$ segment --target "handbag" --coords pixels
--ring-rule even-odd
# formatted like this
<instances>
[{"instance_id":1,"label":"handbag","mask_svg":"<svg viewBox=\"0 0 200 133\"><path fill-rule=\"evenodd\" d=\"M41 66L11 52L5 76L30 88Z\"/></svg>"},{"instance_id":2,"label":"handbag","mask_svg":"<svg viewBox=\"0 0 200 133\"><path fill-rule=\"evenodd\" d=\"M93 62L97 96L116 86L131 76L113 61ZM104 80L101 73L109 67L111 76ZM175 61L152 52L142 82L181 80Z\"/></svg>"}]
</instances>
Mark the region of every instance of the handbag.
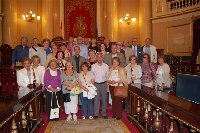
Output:
<instances>
[{"instance_id":1,"label":"handbag","mask_svg":"<svg viewBox=\"0 0 200 133\"><path fill-rule=\"evenodd\" d=\"M57 97L56 93L55 93L57 104L57 108L52 109L54 108L52 108L53 94L55 92L52 92L51 106L50 115L50 119L54 119L59 118L59 107L61 106L59 106Z\"/></svg>"},{"instance_id":2,"label":"handbag","mask_svg":"<svg viewBox=\"0 0 200 133\"><path fill-rule=\"evenodd\" d=\"M65 93L67 94L63 94L63 101L66 102L70 102L71 101L70 94L71 93Z\"/></svg>"},{"instance_id":3,"label":"handbag","mask_svg":"<svg viewBox=\"0 0 200 133\"><path fill-rule=\"evenodd\" d=\"M126 98L128 95L128 87L124 86L114 86L114 96L119 97Z\"/></svg>"}]
</instances>

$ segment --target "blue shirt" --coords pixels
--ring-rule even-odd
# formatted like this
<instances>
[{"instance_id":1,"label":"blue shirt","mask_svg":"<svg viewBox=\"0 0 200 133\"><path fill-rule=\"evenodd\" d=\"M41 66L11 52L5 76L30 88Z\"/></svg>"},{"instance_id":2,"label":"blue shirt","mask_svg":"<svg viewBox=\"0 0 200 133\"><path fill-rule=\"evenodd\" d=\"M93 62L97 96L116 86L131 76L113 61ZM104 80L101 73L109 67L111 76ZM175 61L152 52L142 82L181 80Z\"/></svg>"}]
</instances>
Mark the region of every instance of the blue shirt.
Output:
<instances>
[{"instance_id":1,"label":"blue shirt","mask_svg":"<svg viewBox=\"0 0 200 133\"><path fill-rule=\"evenodd\" d=\"M17 64L15 63L19 61L20 62L22 62L25 57L29 57L29 48L30 47L26 46L19 45L15 47L12 54L12 64Z\"/></svg>"},{"instance_id":2,"label":"blue shirt","mask_svg":"<svg viewBox=\"0 0 200 133\"><path fill-rule=\"evenodd\" d=\"M151 57L151 53L150 46L146 46L145 53L149 54L150 58Z\"/></svg>"},{"instance_id":3,"label":"blue shirt","mask_svg":"<svg viewBox=\"0 0 200 133\"><path fill-rule=\"evenodd\" d=\"M51 48L44 49L46 52L46 56L51 53Z\"/></svg>"}]
</instances>

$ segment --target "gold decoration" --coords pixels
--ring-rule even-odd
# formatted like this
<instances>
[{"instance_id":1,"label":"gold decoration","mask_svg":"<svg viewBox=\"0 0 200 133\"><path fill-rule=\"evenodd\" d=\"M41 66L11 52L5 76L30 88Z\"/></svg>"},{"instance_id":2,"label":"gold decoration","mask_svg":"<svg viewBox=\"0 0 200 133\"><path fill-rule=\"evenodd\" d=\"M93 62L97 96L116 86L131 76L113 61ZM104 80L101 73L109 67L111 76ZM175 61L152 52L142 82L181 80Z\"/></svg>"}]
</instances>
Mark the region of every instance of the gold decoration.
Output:
<instances>
[{"instance_id":1,"label":"gold decoration","mask_svg":"<svg viewBox=\"0 0 200 133\"><path fill-rule=\"evenodd\" d=\"M190 131L191 133L195 133L196 131L195 130L191 128Z\"/></svg>"},{"instance_id":2,"label":"gold decoration","mask_svg":"<svg viewBox=\"0 0 200 133\"><path fill-rule=\"evenodd\" d=\"M33 116L33 112L31 104L29 106L29 113L31 119Z\"/></svg>"},{"instance_id":3,"label":"gold decoration","mask_svg":"<svg viewBox=\"0 0 200 133\"><path fill-rule=\"evenodd\" d=\"M173 125L174 123L174 118L172 117L170 117L170 124L169 133L173 133L174 131Z\"/></svg>"},{"instance_id":4,"label":"gold decoration","mask_svg":"<svg viewBox=\"0 0 200 133\"><path fill-rule=\"evenodd\" d=\"M68 25L66 26L65 27L65 37L67 37L68 38L70 34L69 32L70 28L69 20L70 16L70 13L75 10L76 10L77 7L83 7L90 13L91 21L91 27L87 27L90 28L91 28L92 36L95 36L96 34L96 6L93 5L96 5L96 0L80 0L82 1L78 0L66 0L65 3L65 11L66 15L65 20L65 25Z\"/></svg>"},{"instance_id":5,"label":"gold decoration","mask_svg":"<svg viewBox=\"0 0 200 133\"><path fill-rule=\"evenodd\" d=\"M74 23L73 30L76 36L85 36L87 32L87 24L85 22L85 17L79 16L77 17L76 18L76 22Z\"/></svg>"},{"instance_id":6,"label":"gold decoration","mask_svg":"<svg viewBox=\"0 0 200 133\"><path fill-rule=\"evenodd\" d=\"M148 112L148 106L147 102L144 102L145 109L144 118L145 122L149 121L148 120L148 115L149 117Z\"/></svg>"},{"instance_id":7,"label":"gold decoration","mask_svg":"<svg viewBox=\"0 0 200 133\"><path fill-rule=\"evenodd\" d=\"M22 128L26 128L27 124L26 116L25 115L25 111L22 111L22 121L21 119L22 124Z\"/></svg>"},{"instance_id":8,"label":"gold decoration","mask_svg":"<svg viewBox=\"0 0 200 133\"><path fill-rule=\"evenodd\" d=\"M159 109L156 109L156 116L155 125L155 129L158 130L160 125L159 114Z\"/></svg>"},{"instance_id":9,"label":"gold decoration","mask_svg":"<svg viewBox=\"0 0 200 133\"><path fill-rule=\"evenodd\" d=\"M12 128L11 133L18 133L18 132L15 120L13 118L12 123Z\"/></svg>"}]
</instances>

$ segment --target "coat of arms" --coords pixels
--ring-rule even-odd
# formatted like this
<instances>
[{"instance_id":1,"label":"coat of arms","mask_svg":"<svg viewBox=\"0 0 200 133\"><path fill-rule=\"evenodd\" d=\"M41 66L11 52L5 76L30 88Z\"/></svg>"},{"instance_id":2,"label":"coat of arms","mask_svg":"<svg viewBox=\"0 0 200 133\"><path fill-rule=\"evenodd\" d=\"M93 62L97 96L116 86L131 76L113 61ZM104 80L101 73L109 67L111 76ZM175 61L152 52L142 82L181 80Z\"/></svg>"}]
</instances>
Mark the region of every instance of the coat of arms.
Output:
<instances>
[{"instance_id":1,"label":"coat of arms","mask_svg":"<svg viewBox=\"0 0 200 133\"><path fill-rule=\"evenodd\" d=\"M76 36L80 36L84 37L86 35L87 31L87 26L85 22L85 17L79 16L77 17L76 18L76 22L74 24L73 30Z\"/></svg>"}]
</instances>

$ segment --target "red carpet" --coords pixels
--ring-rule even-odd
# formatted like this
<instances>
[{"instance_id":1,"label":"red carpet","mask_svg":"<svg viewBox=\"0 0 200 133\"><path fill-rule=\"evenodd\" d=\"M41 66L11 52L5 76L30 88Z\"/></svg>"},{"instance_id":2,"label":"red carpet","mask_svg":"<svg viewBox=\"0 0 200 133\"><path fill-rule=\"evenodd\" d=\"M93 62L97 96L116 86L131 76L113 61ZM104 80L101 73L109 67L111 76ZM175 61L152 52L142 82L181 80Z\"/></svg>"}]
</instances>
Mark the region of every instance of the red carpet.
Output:
<instances>
[{"instance_id":1,"label":"red carpet","mask_svg":"<svg viewBox=\"0 0 200 133\"><path fill-rule=\"evenodd\" d=\"M139 133L139 130L130 122L129 121L127 118L126 112L124 110L122 114L122 119L123 123L127 126L131 133ZM38 132L39 133L44 133L46 128L48 124L48 121L47 114L44 113L42 114L43 122ZM64 109L62 109L61 114L60 120L61 118L61 120L65 120L66 119L66 115L64 111ZM108 107L107 111L108 115L109 116L111 117L112 116L112 112L111 107ZM81 119L81 110L79 110L77 116L78 114L78 118Z\"/></svg>"}]
</instances>

